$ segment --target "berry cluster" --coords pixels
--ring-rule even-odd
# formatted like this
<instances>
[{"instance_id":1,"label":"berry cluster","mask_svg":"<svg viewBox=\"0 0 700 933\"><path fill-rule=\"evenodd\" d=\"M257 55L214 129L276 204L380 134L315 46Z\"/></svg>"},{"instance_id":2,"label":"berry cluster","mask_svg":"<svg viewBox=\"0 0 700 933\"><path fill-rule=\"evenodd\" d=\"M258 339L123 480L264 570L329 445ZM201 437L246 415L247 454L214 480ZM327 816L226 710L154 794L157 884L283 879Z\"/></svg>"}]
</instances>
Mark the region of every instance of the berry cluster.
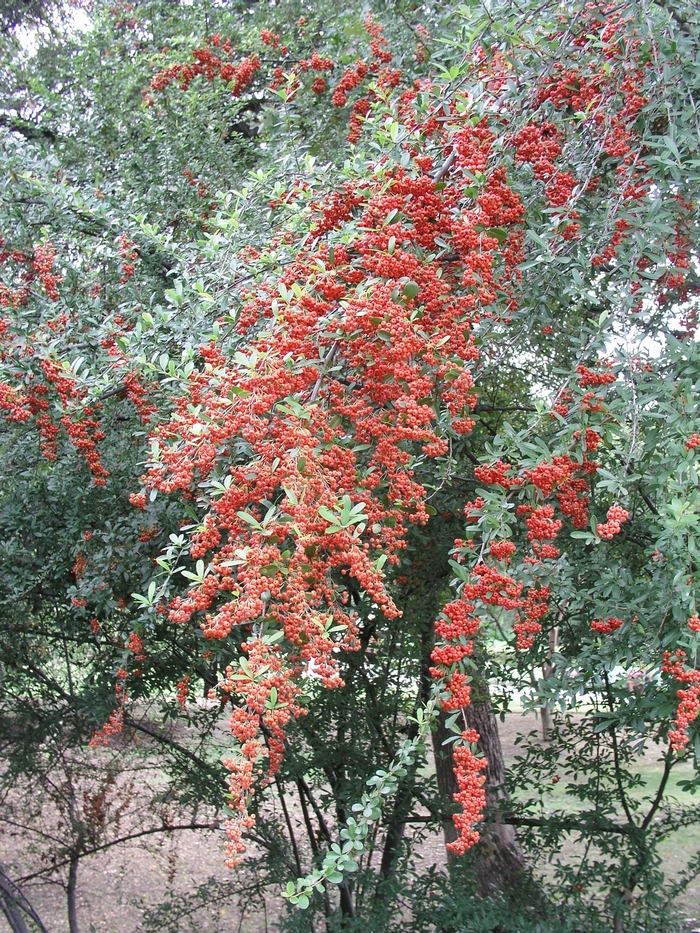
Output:
<instances>
[{"instance_id":1,"label":"berry cluster","mask_svg":"<svg viewBox=\"0 0 700 933\"><path fill-rule=\"evenodd\" d=\"M244 57L237 66L229 61L225 61L214 52L213 48L220 46L228 56L233 51L228 40L223 43L211 41L211 45L195 49L192 53L192 61L188 64L173 64L157 73L150 82L150 89L154 91L164 91L170 84L177 83L180 90L187 91L195 77L202 76L211 83L217 77L231 86L232 97L240 97L252 82L261 65L258 55L252 54ZM148 92L144 92L144 101L149 107L155 102Z\"/></svg>"},{"instance_id":2,"label":"berry cluster","mask_svg":"<svg viewBox=\"0 0 700 933\"><path fill-rule=\"evenodd\" d=\"M688 727L694 722L700 712L700 671L687 667L685 663L686 655L684 651L678 650L672 655L668 652L664 653L662 668L663 672L670 675L676 680L691 685L686 689L679 689L675 695L680 701L674 721L675 728L669 731L669 741L672 748L676 751L682 751L688 743L689 739L687 732Z\"/></svg>"},{"instance_id":3,"label":"berry cluster","mask_svg":"<svg viewBox=\"0 0 700 933\"><path fill-rule=\"evenodd\" d=\"M105 724L95 732L90 742L90 747L108 746L111 737L122 732L124 717L124 709L128 699L128 695L125 684L128 674L127 669L119 668L116 673L115 690L115 709Z\"/></svg>"},{"instance_id":4,"label":"berry cluster","mask_svg":"<svg viewBox=\"0 0 700 933\"><path fill-rule=\"evenodd\" d=\"M600 538L610 540L621 531L621 524L625 522L629 517L629 512L618 505L614 505L607 510L607 523L599 523L597 526L597 533Z\"/></svg>"},{"instance_id":5,"label":"berry cluster","mask_svg":"<svg viewBox=\"0 0 700 933\"><path fill-rule=\"evenodd\" d=\"M578 384L582 387L597 387L614 383L617 380L615 374L609 371L595 372L580 364L577 368L579 376Z\"/></svg>"},{"instance_id":6,"label":"berry cluster","mask_svg":"<svg viewBox=\"0 0 700 933\"><path fill-rule=\"evenodd\" d=\"M624 624L624 620L614 617L610 617L604 621L601 619L595 620L591 622L591 629L600 634L610 634L619 628Z\"/></svg>"},{"instance_id":7,"label":"berry cluster","mask_svg":"<svg viewBox=\"0 0 700 933\"><path fill-rule=\"evenodd\" d=\"M0 410L5 410L8 420L16 422L28 422L33 419L41 439L41 451L46 458L52 460L58 456L58 442L62 427L74 447L81 453L91 471L95 485L104 485L108 474L101 461L98 445L105 437L98 415L100 403L91 406L84 403L86 393L70 371L61 366L53 358L45 357L38 360L38 371L44 379L34 372L30 374L26 391L20 392L12 386L0 384ZM24 347L19 353L31 359L34 355L32 347Z\"/></svg>"},{"instance_id":8,"label":"berry cluster","mask_svg":"<svg viewBox=\"0 0 700 933\"><path fill-rule=\"evenodd\" d=\"M121 234L118 238L118 245L122 262L122 273L121 282L125 283L134 275L135 269L135 263L139 256L134 243L126 234Z\"/></svg>"},{"instance_id":9,"label":"berry cluster","mask_svg":"<svg viewBox=\"0 0 700 933\"><path fill-rule=\"evenodd\" d=\"M51 243L35 246L31 256L19 250L11 250L4 248L4 238L0 235L0 268L11 262L20 268L13 271L20 284L14 287L0 281L0 307L16 309L21 306L27 306L31 292L31 284L38 279L42 286L47 297L52 301L58 301L59 295L58 287L63 280L62 276L56 274L53 270L56 255L56 251ZM7 322L2 326L2 333L7 328Z\"/></svg>"},{"instance_id":10,"label":"berry cluster","mask_svg":"<svg viewBox=\"0 0 700 933\"><path fill-rule=\"evenodd\" d=\"M561 156L563 147L558 129L554 123L530 123L513 136L512 143L516 150L516 160L532 164L535 177L545 183L545 191L549 207L558 209L558 215L563 224L562 235L565 240L571 240L579 233L580 225L576 222L579 217L578 211L569 206L573 199L573 193L577 183L571 172L563 172L557 169L555 162Z\"/></svg>"},{"instance_id":11,"label":"berry cluster","mask_svg":"<svg viewBox=\"0 0 700 933\"><path fill-rule=\"evenodd\" d=\"M53 246L49 243L43 246L37 246L34 251L34 255L31 262L31 267L32 271L39 279L48 297L53 301L57 301L59 298L58 286L62 281L62 277L52 272L56 252Z\"/></svg>"},{"instance_id":12,"label":"berry cluster","mask_svg":"<svg viewBox=\"0 0 700 933\"><path fill-rule=\"evenodd\" d=\"M470 746L476 743L479 737L475 730L468 730L461 733L461 743L454 746L454 771L459 790L454 796L455 801L460 804L463 811L452 816L460 835L456 841L448 845L448 849L456 855L462 855L479 840L479 833L472 828L478 822L485 806L486 800L484 785L485 777L479 773L487 766L486 760L475 756Z\"/></svg>"},{"instance_id":13,"label":"berry cluster","mask_svg":"<svg viewBox=\"0 0 700 933\"><path fill-rule=\"evenodd\" d=\"M176 684L176 697L180 709L185 710L189 693L190 678L188 674L180 681Z\"/></svg>"}]
</instances>

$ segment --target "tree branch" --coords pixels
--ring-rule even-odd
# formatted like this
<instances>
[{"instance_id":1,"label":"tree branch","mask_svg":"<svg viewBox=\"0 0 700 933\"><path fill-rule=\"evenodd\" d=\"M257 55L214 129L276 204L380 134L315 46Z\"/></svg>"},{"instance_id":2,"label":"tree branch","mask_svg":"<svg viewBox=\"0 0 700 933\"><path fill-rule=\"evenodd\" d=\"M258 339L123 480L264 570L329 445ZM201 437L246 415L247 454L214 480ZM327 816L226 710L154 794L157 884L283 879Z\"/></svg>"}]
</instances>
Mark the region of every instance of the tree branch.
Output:
<instances>
[{"instance_id":1,"label":"tree branch","mask_svg":"<svg viewBox=\"0 0 700 933\"><path fill-rule=\"evenodd\" d=\"M217 771L215 767L204 760L172 739L160 733L145 726L141 723L126 717L124 718L124 724L152 737L157 741L173 749L178 753L191 760L199 767L216 777L216 782L227 789L228 787L225 777Z\"/></svg>"},{"instance_id":2,"label":"tree branch","mask_svg":"<svg viewBox=\"0 0 700 933\"><path fill-rule=\"evenodd\" d=\"M87 856L95 854L115 846L123 844L146 836L184 830L199 830L220 831L219 822L200 823L190 822L191 823L166 825L155 827L129 834L82 851L78 857L82 859ZM17 879L17 883L25 883L70 864L72 856L53 863L45 868ZM256 837L253 841L260 842Z\"/></svg>"}]
</instances>

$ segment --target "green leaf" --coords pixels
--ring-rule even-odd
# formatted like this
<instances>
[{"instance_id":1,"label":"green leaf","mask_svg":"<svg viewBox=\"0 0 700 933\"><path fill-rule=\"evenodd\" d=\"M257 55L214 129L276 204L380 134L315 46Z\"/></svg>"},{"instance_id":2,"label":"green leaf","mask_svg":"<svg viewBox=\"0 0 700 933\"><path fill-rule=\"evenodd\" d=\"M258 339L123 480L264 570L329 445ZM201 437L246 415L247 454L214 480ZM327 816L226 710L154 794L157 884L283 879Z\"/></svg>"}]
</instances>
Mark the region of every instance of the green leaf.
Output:
<instances>
[{"instance_id":1,"label":"green leaf","mask_svg":"<svg viewBox=\"0 0 700 933\"><path fill-rule=\"evenodd\" d=\"M339 517L337 513L333 511L329 508L325 506L320 506L318 509L318 513L320 517L329 522L336 523Z\"/></svg>"},{"instance_id":2,"label":"green leaf","mask_svg":"<svg viewBox=\"0 0 700 933\"><path fill-rule=\"evenodd\" d=\"M259 523L257 519L253 516L246 512L239 511L235 514L242 520L251 526L255 526L259 527Z\"/></svg>"},{"instance_id":3,"label":"green leaf","mask_svg":"<svg viewBox=\"0 0 700 933\"><path fill-rule=\"evenodd\" d=\"M499 227L494 228L489 228L484 231L486 235L497 240L499 244L505 242L508 237L508 233L506 229Z\"/></svg>"}]
</instances>

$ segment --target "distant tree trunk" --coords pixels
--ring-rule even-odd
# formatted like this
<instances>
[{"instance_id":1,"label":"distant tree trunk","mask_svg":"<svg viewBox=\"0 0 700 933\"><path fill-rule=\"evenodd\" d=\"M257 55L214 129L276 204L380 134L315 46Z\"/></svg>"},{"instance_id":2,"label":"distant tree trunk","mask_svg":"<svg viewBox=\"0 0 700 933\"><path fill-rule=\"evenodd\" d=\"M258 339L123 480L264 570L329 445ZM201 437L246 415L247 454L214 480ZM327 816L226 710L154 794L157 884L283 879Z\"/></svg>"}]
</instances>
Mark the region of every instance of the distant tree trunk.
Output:
<instances>
[{"instance_id":1,"label":"distant tree trunk","mask_svg":"<svg viewBox=\"0 0 700 933\"><path fill-rule=\"evenodd\" d=\"M542 740L549 743L553 727L553 719L551 705L547 700L540 709L541 718Z\"/></svg>"},{"instance_id":2,"label":"distant tree trunk","mask_svg":"<svg viewBox=\"0 0 700 933\"><path fill-rule=\"evenodd\" d=\"M557 651L559 628L556 626L550 630L547 657L547 659L543 666L543 676L545 680L551 677L554 672L554 666L551 662L553 654ZM547 742L550 741L553 725L553 721L551 704L546 700L540 709L542 734L543 741Z\"/></svg>"},{"instance_id":3,"label":"distant tree trunk","mask_svg":"<svg viewBox=\"0 0 700 933\"><path fill-rule=\"evenodd\" d=\"M489 761L484 773L487 807L482 837L475 850L475 878L479 892L484 896L497 890L507 891L521 883L524 863L522 851L516 839L514 827L501 822L501 815L508 805L508 798L504 788L505 768L497 724L486 680L477 677L472 682L472 703L463 710L469 728L475 729L480 735L478 746L480 751ZM432 733L438 787L442 797L450 801L458 790L453 768L453 744L442 745L450 734L445 726L446 716L441 713L436 731ZM446 844L457 839L456 827L451 819L443 823L444 836Z\"/></svg>"},{"instance_id":4,"label":"distant tree trunk","mask_svg":"<svg viewBox=\"0 0 700 933\"><path fill-rule=\"evenodd\" d=\"M74 854L71 858L69 869L68 885L66 890L69 927L70 933L79 933L79 928L77 914L77 877L79 861L79 854Z\"/></svg>"}]
</instances>

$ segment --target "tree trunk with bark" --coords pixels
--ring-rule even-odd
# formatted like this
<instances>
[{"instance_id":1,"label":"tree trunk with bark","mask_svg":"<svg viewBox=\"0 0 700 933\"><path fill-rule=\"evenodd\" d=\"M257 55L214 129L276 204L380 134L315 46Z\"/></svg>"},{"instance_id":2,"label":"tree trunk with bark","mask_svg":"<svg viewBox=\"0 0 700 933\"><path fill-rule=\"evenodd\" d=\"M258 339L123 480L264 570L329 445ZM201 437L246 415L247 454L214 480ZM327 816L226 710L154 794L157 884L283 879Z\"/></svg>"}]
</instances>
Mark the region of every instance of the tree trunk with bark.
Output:
<instances>
[{"instance_id":1,"label":"tree trunk with bark","mask_svg":"<svg viewBox=\"0 0 700 933\"><path fill-rule=\"evenodd\" d=\"M79 927L77 913L77 878L80 854L76 852L71 857L69 868L68 884L66 890L68 915L69 927L70 933L79 933Z\"/></svg>"}]
</instances>

